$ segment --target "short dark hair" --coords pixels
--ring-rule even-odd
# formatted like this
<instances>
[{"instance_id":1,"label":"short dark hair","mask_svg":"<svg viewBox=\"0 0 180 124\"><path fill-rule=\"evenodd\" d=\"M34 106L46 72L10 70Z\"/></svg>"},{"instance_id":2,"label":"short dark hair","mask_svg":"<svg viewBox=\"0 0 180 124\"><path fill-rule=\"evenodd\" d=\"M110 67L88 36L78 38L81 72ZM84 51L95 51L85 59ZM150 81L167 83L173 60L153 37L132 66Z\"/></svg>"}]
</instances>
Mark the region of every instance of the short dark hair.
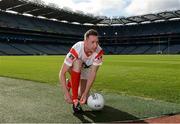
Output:
<instances>
[{"instance_id":1,"label":"short dark hair","mask_svg":"<svg viewBox=\"0 0 180 124\"><path fill-rule=\"evenodd\" d=\"M84 35L84 39L86 40L90 35L98 36L98 32L96 30L92 29L88 30Z\"/></svg>"}]
</instances>

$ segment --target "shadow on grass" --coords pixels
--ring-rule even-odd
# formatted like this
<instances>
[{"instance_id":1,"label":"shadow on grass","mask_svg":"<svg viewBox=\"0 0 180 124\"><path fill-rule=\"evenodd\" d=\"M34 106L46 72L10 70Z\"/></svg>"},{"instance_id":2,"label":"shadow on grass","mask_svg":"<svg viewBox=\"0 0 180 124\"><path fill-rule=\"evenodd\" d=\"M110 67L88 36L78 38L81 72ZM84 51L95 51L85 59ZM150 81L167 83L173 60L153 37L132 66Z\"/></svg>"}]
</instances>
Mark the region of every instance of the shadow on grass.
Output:
<instances>
[{"instance_id":1,"label":"shadow on grass","mask_svg":"<svg viewBox=\"0 0 180 124\"><path fill-rule=\"evenodd\" d=\"M138 120L140 119L132 115L125 112L123 112L119 110L109 106L105 106L103 110L101 111L85 111L81 114L74 114L74 116L75 116L80 120L85 123L92 122L124 122L128 121L127 122L131 120L131 121L134 120ZM86 119L87 117L88 119L88 120ZM91 120L93 121L88 121ZM140 122L143 123L145 122Z\"/></svg>"}]
</instances>

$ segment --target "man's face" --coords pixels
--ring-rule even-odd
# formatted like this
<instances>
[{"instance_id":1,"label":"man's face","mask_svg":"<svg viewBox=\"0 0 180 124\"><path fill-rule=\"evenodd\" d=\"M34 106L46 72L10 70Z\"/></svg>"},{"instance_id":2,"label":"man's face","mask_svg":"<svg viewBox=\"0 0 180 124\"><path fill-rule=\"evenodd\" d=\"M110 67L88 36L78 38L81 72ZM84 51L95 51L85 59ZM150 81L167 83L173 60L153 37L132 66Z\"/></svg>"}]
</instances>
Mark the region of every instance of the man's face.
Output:
<instances>
[{"instance_id":1,"label":"man's face","mask_svg":"<svg viewBox=\"0 0 180 124\"><path fill-rule=\"evenodd\" d=\"M91 52L95 52L97 48L98 44L99 41L98 36L90 35L86 40L86 46L87 50Z\"/></svg>"}]
</instances>

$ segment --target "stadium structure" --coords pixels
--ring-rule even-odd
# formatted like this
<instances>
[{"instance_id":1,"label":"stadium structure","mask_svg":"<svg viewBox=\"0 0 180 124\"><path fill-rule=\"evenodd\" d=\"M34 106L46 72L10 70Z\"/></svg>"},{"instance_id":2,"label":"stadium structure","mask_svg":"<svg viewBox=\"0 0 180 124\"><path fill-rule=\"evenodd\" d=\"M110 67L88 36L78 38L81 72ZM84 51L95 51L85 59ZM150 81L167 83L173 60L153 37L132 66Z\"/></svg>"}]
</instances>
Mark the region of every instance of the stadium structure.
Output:
<instances>
[{"instance_id":1,"label":"stadium structure","mask_svg":"<svg viewBox=\"0 0 180 124\"><path fill-rule=\"evenodd\" d=\"M94 16L89 14L85 14L81 12L75 12L68 9L62 8L62 9L55 7L37 3L31 1L19 0L0 0L0 55L57 55L66 54L69 50L72 45L77 42L83 40L83 34L89 29L95 29L99 32L100 38L100 43L104 50L106 54L180 54L180 10L172 11L167 11L154 14L149 14L137 16L129 17L118 17L110 18L102 16Z\"/></svg>"}]
</instances>

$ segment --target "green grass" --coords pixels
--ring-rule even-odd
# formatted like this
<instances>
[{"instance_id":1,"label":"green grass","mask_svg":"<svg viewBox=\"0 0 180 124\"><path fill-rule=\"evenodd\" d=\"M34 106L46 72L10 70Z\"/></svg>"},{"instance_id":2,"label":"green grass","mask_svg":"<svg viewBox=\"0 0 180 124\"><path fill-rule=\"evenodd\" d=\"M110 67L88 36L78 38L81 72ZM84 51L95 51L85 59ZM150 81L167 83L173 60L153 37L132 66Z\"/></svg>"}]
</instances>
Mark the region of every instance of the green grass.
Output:
<instances>
[{"instance_id":1,"label":"green grass","mask_svg":"<svg viewBox=\"0 0 180 124\"><path fill-rule=\"evenodd\" d=\"M151 55L124 55L120 56L105 56L103 65L99 70L95 84L94 83L93 88L97 90L101 90L105 92L110 92L114 93L131 95L136 96L147 98L162 100L175 103L180 103L180 56L176 55L171 56ZM59 82L58 77L59 70L64 59L64 56L0 56L0 76L3 76L17 78L42 82L51 84L55 85Z\"/></svg>"},{"instance_id":2,"label":"green grass","mask_svg":"<svg viewBox=\"0 0 180 124\"><path fill-rule=\"evenodd\" d=\"M66 103L64 99L64 95L59 87L55 85L49 85L45 83L36 83L32 81L28 81L8 78L0 77L0 101L1 99L0 106L0 123L80 123L84 122L88 123L92 122L99 123L110 123L122 121L134 120L148 118L153 117L157 117L169 114L175 114L180 112L180 104L171 103L162 101L145 99L135 97L131 96L123 95L108 93L103 93L105 100L105 106L102 111L91 111L87 105L82 105L84 112L83 114L73 115L72 112L72 106Z\"/></svg>"}]
</instances>

